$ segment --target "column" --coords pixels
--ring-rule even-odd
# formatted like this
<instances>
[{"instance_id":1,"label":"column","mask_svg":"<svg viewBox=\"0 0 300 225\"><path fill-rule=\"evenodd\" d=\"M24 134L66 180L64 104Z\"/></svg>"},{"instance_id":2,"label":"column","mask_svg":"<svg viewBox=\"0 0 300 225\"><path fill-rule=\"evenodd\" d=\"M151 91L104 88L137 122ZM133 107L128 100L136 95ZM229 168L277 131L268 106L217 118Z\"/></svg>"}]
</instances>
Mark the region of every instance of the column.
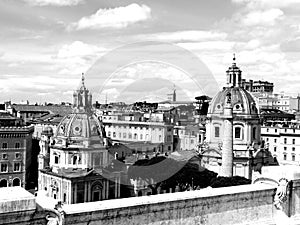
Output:
<instances>
[{"instance_id":1,"label":"column","mask_svg":"<svg viewBox=\"0 0 300 225\"><path fill-rule=\"evenodd\" d=\"M223 136L222 157L222 164L221 175L229 177L233 176L233 115L232 110L233 110L231 102L231 94L232 93L228 92L225 99L224 116L224 132Z\"/></svg>"},{"instance_id":2,"label":"column","mask_svg":"<svg viewBox=\"0 0 300 225\"><path fill-rule=\"evenodd\" d=\"M85 181L84 186L84 202L88 202L88 181Z\"/></svg>"}]
</instances>

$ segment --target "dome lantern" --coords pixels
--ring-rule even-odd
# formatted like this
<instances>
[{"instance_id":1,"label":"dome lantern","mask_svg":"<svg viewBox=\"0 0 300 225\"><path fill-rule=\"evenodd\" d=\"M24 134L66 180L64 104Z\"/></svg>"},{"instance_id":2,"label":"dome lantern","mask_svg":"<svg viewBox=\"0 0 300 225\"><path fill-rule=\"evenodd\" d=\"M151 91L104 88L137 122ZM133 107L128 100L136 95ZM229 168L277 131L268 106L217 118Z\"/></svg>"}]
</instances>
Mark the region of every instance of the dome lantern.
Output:
<instances>
[{"instance_id":1,"label":"dome lantern","mask_svg":"<svg viewBox=\"0 0 300 225\"><path fill-rule=\"evenodd\" d=\"M232 66L228 68L227 72L226 70L227 82L227 86L230 87L241 87L242 75L242 71L236 65L235 59L236 60L235 54L234 54Z\"/></svg>"}]
</instances>

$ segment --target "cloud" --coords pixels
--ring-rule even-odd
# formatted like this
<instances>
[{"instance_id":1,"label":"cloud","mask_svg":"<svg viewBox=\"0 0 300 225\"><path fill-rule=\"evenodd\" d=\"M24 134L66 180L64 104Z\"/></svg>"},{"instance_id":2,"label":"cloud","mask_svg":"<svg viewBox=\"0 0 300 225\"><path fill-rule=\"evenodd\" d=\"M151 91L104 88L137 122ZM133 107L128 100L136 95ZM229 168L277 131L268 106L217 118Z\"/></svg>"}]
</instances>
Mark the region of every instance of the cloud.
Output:
<instances>
[{"instance_id":1,"label":"cloud","mask_svg":"<svg viewBox=\"0 0 300 225\"><path fill-rule=\"evenodd\" d=\"M233 3L240 4L247 4L245 5L249 8L287 8L291 7L290 8L300 4L299 0L232 0Z\"/></svg>"},{"instance_id":2,"label":"cloud","mask_svg":"<svg viewBox=\"0 0 300 225\"><path fill-rule=\"evenodd\" d=\"M90 16L81 18L78 22L71 24L70 29L82 30L83 29L90 29L113 28L124 28L131 24L137 23L138 22L145 21L151 18L151 8L146 5L139 5L134 3L127 6L114 8L104 9L100 9L94 14Z\"/></svg>"},{"instance_id":3,"label":"cloud","mask_svg":"<svg viewBox=\"0 0 300 225\"><path fill-rule=\"evenodd\" d=\"M168 32L152 34L147 38L154 39L161 41L177 42L192 41L196 41L215 40L222 40L226 39L227 35L226 33L222 32L213 31L197 30L188 30L186 31Z\"/></svg>"},{"instance_id":4,"label":"cloud","mask_svg":"<svg viewBox=\"0 0 300 225\"><path fill-rule=\"evenodd\" d=\"M80 41L75 41L70 44L66 44L62 46L57 55L58 58L62 58L79 57L86 56L97 55L99 52L106 51L106 49L97 47L97 46L84 43Z\"/></svg>"},{"instance_id":5,"label":"cloud","mask_svg":"<svg viewBox=\"0 0 300 225\"><path fill-rule=\"evenodd\" d=\"M72 6L80 4L85 2L85 0L23 0L27 3L31 5L38 6L46 6L50 5L55 6Z\"/></svg>"},{"instance_id":6,"label":"cloud","mask_svg":"<svg viewBox=\"0 0 300 225\"><path fill-rule=\"evenodd\" d=\"M242 16L242 23L247 26L271 26L275 25L276 22L282 19L283 19L284 14L282 10L276 8L272 8L274 9L271 9L263 11L255 11L249 12L246 16Z\"/></svg>"},{"instance_id":7,"label":"cloud","mask_svg":"<svg viewBox=\"0 0 300 225\"><path fill-rule=\"evenodd\" d=\"M298 38L290 40L285 41L281 43L281 50L285 52L300 52L300 39L298 36Z\"/></svg>"},{"instance_id":8,"label":"cloud","mask_svg":"<svg viewBox=\"0 0 300 225\"><path fill-rule=\"evenodd\" d=\"M227 52L232 50L235 44L235 42L225 41L204 41L202 42L198 42L182 43L178 43L178 46L182 47L189 50L195 50L210 51L214 51L212 52L218 51Z\"/></svg>"},{"instance_id":9,"label":"cloud","mask_svg":"<svg viewBox=\"0 0 300 225\"><path fill-rule=\"evenodd\" d=\"M103 54L107 51L105 48L96 46L94 45L87 44L80 41L75 41L70 44L66 44L61 47L58 52L54 59L55 59L58 64L59 71L58 73L62 75L79 74L83 72L88 70L93 63Z\"/></svg>"}]
</instances>

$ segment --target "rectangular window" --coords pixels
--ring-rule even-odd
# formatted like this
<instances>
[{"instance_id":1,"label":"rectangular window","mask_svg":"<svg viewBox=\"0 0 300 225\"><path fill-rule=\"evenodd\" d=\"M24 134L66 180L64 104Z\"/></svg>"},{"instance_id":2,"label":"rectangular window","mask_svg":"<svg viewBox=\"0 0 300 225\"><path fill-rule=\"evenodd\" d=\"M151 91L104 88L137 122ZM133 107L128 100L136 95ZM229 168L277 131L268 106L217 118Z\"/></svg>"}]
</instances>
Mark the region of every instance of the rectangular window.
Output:
<instances>
[{"instance_id":1,"label":"rectangular window","mask_svg":"<svg viewBox=\"0 0 300 225\"><path fill-rule=\"evenodd\" d=\"M167 137L167 142L171 142L171 136L169 134Z\"/></svg>"},{"instance_id":2,"label":"rectangular window","mask_svg":"<svg viewBox=\"0 0 300 225\"><path fill-rule=\"evenodd\" d=\"M54 159L54 163L57 164L59 163L59 156L55 155Z\"/></svg>"},{"instance_id":3,"label":"rectangular window","mask_svg":"<svg viewBox=\"0 0 300 225\"><path fill-rule=\"evenodd\" d=\"M284 144L287 144L287 138L284 138Z\"/></svg>"},{"instance_id":4,"label":"rectangular window","mask_svg":"<svg viewBox=\"0 0 300 225\"><path fill-rule=\"evenodd\" d=\"M275 137L274 142L275 143L277 143L277 139Z\"/></svg>"},{"instance_id":5,"label":"rectangular window","mask_svg":"<svg viewBox=\"0 0 300 225\"><path fill-rule=\"evenodd\" d=\"M2 149L7 149L8 147L8 143L2 143Z\"/></svg>"},{"instance_id":6,"label":"rectangular window","mask_svg":"<svg viewBox=\"0 0 300 225\"><path fill-rule=\"evenodd\" d=\"M21 154L19 153L15 153L15 159L20 159L21 158Z\"/></svg>"},{"instance_id":7,"label":"rectangular window","mask_svg":"<svg viewBox=\"0 0 300 225\"><path fill-rule=\"evenodd\" d=\"M241 137L241 128L239 127L235 127L234 137L238 139L242 138Z\"/></svg>"},{"instance_id":8,"label":"rectangular window","mask_svg":"<svg viewBox=\"0 0 300 225\"><path fill-rule=\"evenodd\" d=\"M295 147L292 147L292 151L295 151Z\"/></svg>"},{"instance_id":9,"label":"rectangular window","mask_svg":"<svg viewBox=\"0 0 300 225\"><path fill-rule=\"evenodd\" d=\"M20 143L18 142L15 143L15 148L18 149L20 148Z\"/></svg>"},{"instance_id":10,"label":"rectangular window","mask_svg":"<svg viewBox=\"0 0 300 225\"><path fill-rule=\"evenodd\" d=\"M274 147L274 152L278 151L277 150L277 147Z\"/></svg>"},{"instance_id":11,"label":"rectangular window","mask_svg":"<svg viewBox=\"0 0 300 225\"><path fill-rule=\"evenodd\" d=\"M20 172L21 170L21 166L20 162L15 162L14 165L14 172Z\"/></svg>"},{"instance_id":12,"label":"rectangular window","mask_svg":"<svg viewBox=\"0 0 300 225\"><path fill-rule=\"evenodd\" d=\"M288 155L284 154L284 158L282 159L287 160L287 156Z\"/></svg>"},{"instance_id":13,"label":"rectangular window","mask_svg":"<svg viewBox=\"0 0 300 225\"><path fill-rule=\"evenodd\" d=\"M256 127L253 127L252 131L253 135L253 139L256 139Z\"/></svg>"},{"instance_id":14,"label":"rectangular window","mask_svg":"<svg viewBox=\"0 0 300 225\"><path fill-rule=\"evenodd\" d=\"M287 149L287 147L284 147L285 152Z\"/></svg>"},{"instance_id":15,"label":"rectangular window","mask_svg":"<svg viewBox=\"0 0 300 225\"><path fill-rule=\"evenodd\" d=\"M6 163L1 163L1 171L2 173L7 172L8 172L8 164Z\"/></svg>"},{"instance_id":16,"label":"rectangular window","mask_svg":"<svg viewBox=\"0 0 300 225\"><path fill-rule=\"evenodd\" d=\"M2 159L8 159L8 157L6 153L3 153L2 155Z\"/></svg>"},{"instance_id":17,"label":"rectangular window","mask_svg":"<svg viewBox=\"0 0 300 225\"><path fill-rule=\"evenodd\" d=\"M292 161L295 161L295 155L292 155Z\"/></svg>"},{"instance_id":18,"label":"rectangular window","mask_svg":"<svg viewBox=\"0 0 300 225\"><path fill-rule=\"evenodd\" d=\"M220 137L220 127L215 127L215 137Z\"/></svg>"},{"instance_id":19,"label":"rectangular window","mask_svg":"<svg viewBox=\"0 0 300 225\"><path fill-rule=\"evenodd\" d=\"M292 144L295 144L295 139L292 139Z\"/></svg>"}]
</instances>

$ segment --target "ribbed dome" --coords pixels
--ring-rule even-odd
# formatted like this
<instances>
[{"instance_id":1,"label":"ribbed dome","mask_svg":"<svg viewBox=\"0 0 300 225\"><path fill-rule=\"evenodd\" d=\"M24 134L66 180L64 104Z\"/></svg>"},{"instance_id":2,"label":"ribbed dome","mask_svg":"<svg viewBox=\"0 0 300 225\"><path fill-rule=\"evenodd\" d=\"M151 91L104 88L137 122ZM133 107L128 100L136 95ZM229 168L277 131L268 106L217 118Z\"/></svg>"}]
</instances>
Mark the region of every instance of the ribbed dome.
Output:
<instances>
[{"instance_id":1,"label":"ribbed dome","mask_svg":"<svg viewBox=\"0 0 300 225\"><path fill-rule=\"evenodd\" d=\"M245 115L258 115L258 111L257 106L254 99L251 94L244 89L240 87L224 87L223 90L218 93L213 99L210 105L208 110L208 114L223 114L224 110L225 99L228 92L232 93L231 94L231 98L233 109L233 113Z\"/></svg>"},{"instance_id":2,"label":"ribbed dome","mask_svg":"<svg viewBox=\"0 0 300 225\"><path fill-rule=\"evenodd\" d=\"M94 144L103 144L103 130L100 122L94 114L90 113L71 113L64 117L58 126L57 131L55 135L56 143L58 143L62 140L68 140L70 145L77 145L82 146L83 142L86 142L85 147L89 147Z\"/></svg>"}]
</instances>

